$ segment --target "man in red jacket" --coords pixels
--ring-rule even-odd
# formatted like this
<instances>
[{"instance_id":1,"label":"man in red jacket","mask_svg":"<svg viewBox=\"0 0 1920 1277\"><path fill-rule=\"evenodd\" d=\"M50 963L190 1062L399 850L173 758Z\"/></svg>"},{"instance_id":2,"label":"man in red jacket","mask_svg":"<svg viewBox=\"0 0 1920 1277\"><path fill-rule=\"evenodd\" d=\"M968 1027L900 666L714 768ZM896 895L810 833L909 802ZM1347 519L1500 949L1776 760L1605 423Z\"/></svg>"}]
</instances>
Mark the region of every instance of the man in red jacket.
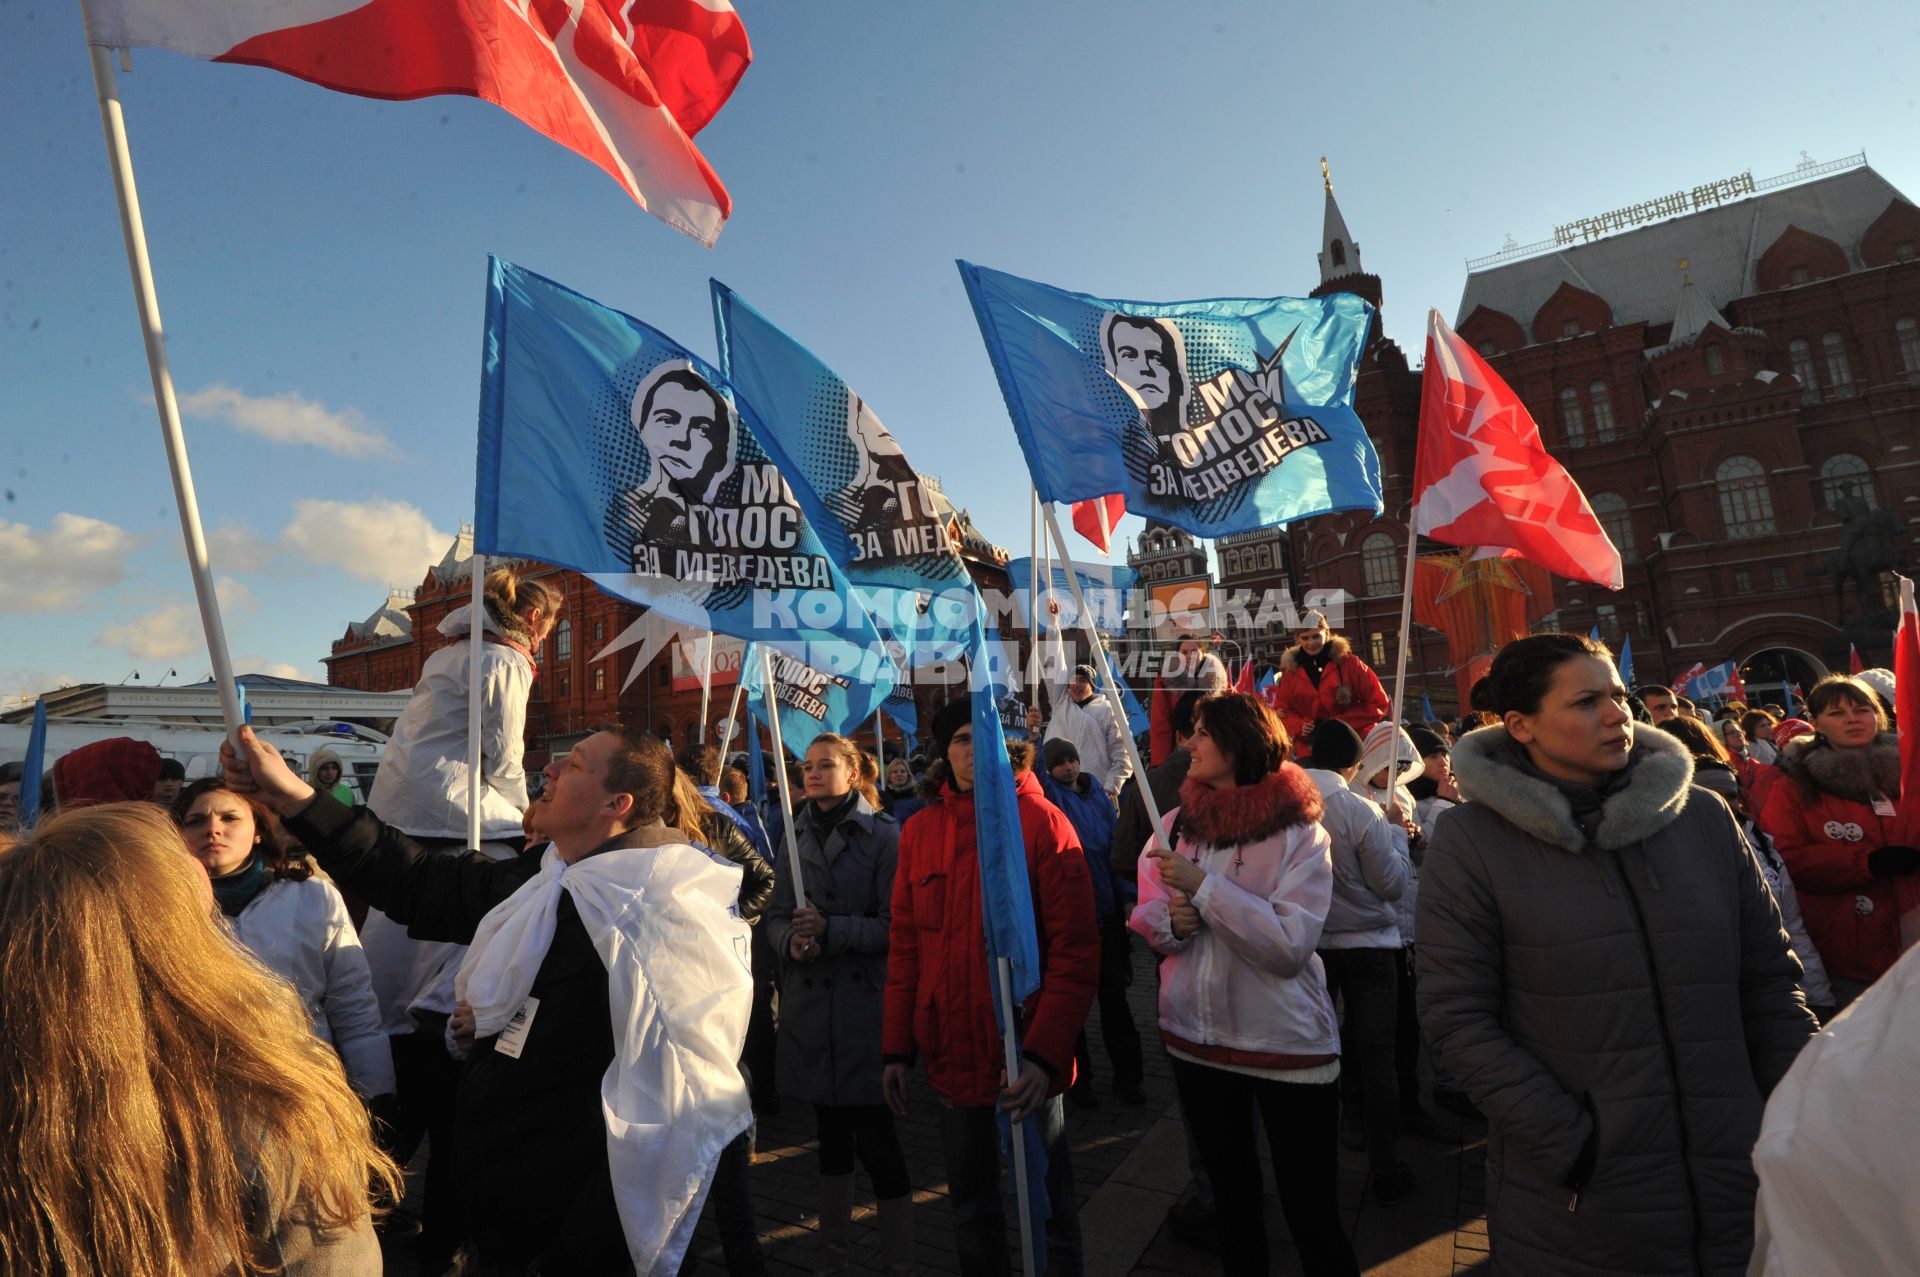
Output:
<instances>
[{"instance_id":1,"label":"man in red jacket","mask_svg":"<svg viewBox=\"0 0 1920 1277\"><path fill-rule=\"evenodd\" d=\"M883 1093L895 1115L907 1113L908 1069L916 1055L924 1055L928 1079L941 1099L941 1131L962 1274L1004 1274L1009 1271L995 1105L1016 1119L1038 1119L1048 1159L1046 1183L1053 1214L1046 1224L1049 1273L1069 1277L1082 1271L1080 1235L1061 1096L1072 1083L1075 1043L1098 987L1099 949L1090 877L1077 836L1067 818L1045 798L1030 769L1016 776L1016 792L1041 960L1042 986L1021 1008L1022 1068L1009 1080L993 1007L996 995L986 950L973 792L975 768L970 709L964 696L944 707L932 722L936 744L944 753L951 773L939 796L909 818L902 831L891 902L892 919L883 1026ZM988 758L981 765L1008 766L1004 759Z\"/></svg>"}]
</instances>

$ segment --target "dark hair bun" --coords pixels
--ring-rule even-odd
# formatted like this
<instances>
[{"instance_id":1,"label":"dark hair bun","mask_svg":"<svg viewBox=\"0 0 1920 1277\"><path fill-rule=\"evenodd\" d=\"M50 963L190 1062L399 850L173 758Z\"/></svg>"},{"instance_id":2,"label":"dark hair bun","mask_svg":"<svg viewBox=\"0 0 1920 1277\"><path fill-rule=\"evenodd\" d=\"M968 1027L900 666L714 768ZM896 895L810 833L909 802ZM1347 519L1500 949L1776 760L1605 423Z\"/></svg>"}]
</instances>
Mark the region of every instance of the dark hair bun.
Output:
<instances>
[{"instance_id":1,"label":"dark hair bun","mask_svg":"<svg viewBox=\"0 0 1920 1277\"><path fill-rule=\"evenodd\" d=\"M1472 707L1503 716L1509 712L1536 714L1559 666L1570 660L1590 656L1611 661L1611 652L1588 636L1562 632L1551 632L1523 637L1506 644L1495 657L1485 677L1471 690Z\"/></svg>"}]
</instances>

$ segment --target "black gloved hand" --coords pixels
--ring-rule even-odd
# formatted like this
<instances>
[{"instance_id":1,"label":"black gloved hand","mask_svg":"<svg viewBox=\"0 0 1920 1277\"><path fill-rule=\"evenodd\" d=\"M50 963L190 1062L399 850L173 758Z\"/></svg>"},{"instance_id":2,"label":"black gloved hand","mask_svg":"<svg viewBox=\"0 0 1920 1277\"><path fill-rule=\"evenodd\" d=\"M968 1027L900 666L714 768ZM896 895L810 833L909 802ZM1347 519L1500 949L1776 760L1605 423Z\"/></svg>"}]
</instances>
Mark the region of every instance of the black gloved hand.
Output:
<instances>
[{"instance_id":1,"label":"black gloved hand","mask_svg":"<svg viewBox=\"0 0 1920 1277\"><path fill-rule=\"evenodd\" d=\"M1920 848L1900 845L1889 845L1871 851L1868 855L1869 872L1876 876L1891 876L1920 870Z\"/></svg>"}]
</instances>

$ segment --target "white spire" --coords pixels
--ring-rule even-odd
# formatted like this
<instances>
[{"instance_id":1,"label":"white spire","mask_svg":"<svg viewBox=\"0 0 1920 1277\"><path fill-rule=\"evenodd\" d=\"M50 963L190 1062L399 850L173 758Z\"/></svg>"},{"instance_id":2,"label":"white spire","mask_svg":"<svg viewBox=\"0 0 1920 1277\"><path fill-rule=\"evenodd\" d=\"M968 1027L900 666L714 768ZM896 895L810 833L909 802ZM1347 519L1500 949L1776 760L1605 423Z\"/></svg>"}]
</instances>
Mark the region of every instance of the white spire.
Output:
<instances>
[{"instance_id":1,"label":"white spire","mask_svg":"<svg viewBox=\"0 0 1920 1277\"><path fill-rule=\"evenodd\" d=\"M1693 341L1712 324L1730 331L1730 325L1700 289L1693 285L1689 276L1683 284L1676 306L1676 311L1668 344L1675 347Z\"/></svg>"},{"instance_id":2,"label":"white spire","mask_svg":"<svg viewBox=\"0 0 1920 1277\"><path fill-rule=\"evenodd\" d=\"M1318 256L1321 282L1325 283L1346 276L1362 272L1359 248L1347 228L1334 195L1326 158L1322 156L1321 161L1325 191L1325 210L1321 251Z\"/></svg>"}]
</instances>

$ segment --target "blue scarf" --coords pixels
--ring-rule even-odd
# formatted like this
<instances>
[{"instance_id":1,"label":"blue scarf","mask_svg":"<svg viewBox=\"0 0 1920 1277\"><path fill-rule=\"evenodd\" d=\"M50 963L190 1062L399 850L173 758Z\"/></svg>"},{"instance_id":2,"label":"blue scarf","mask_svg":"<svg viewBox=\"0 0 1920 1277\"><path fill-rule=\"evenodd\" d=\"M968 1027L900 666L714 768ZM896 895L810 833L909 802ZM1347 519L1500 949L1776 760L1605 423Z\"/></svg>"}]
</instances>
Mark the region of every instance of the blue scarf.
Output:
<instances>
[{"instance_id":1,"label":"blue scarf","mask_svg":"<svg viewBox=\"0 0 1920 1277\"><path fill-rule=\"evenodd\" d=\"M228 917L237 917L249 903L272 882L272 876L258 854L250 857L246 865L230 874L212 879L212 887L222 913Z\"/></svg>"}]
</instances>

